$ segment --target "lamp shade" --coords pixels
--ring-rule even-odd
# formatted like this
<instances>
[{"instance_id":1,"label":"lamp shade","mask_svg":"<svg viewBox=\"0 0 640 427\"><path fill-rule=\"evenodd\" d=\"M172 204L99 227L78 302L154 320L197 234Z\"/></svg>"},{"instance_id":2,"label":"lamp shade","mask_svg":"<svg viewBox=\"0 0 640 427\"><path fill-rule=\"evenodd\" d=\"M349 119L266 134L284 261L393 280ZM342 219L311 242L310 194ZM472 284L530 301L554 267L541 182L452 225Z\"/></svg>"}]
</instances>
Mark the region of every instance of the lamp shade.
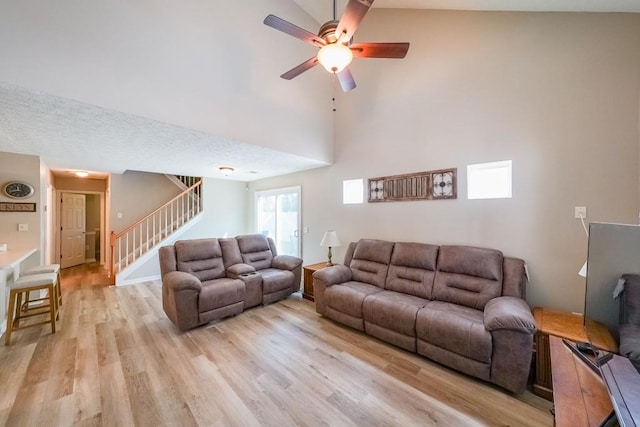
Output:
<instances>
[{"instance_id":1,"label":"lamp shade","mask_svg":"<svg viewBox=\"0 0 640 427\"><path fill-rule=\"evenodd\" d=\"M337 235L336 231L333 230L329 230L325 232L325 233L320 244L320 246L325 247L337 247L341 245L341 243Z\"/></svg>"},{"instance_id":2,"label":"lamp shade","mask_svg":"<svg viewBox=\"0 0 640 427\"><path fill-rule=\"evenodd\" d=\"M353 58L353 54L350 48L343 44L335 42L335 43L327 44L320 49L317 55L317 58L321 65L328 71L332 73L340 73L345 67L349 65Z\"/></svg>"}]
</instances>

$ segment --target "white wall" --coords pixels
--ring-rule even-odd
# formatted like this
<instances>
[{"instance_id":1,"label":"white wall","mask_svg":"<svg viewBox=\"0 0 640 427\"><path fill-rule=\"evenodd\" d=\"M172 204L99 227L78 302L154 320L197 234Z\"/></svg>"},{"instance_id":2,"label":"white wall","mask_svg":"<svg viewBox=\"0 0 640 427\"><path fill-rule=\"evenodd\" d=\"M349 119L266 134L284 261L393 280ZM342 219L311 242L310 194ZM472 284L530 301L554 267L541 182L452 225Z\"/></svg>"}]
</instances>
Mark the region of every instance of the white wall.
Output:
<instances>
[{"instance_id":1,"label":"white wall","mask_svg":"<svg viewBox=\"0 0 640 427\"><path fill-rule=\"evenodd\" d=\"M305 265L326 259L326 250L318 246L325 229L335 229L344 243L364 237L404 241L466 244L500 249L507 255L524 258L532 274L526 297L530 304L583 312L585 280L576 275L587 255L587 240L579 221L574 218L573 206L587 206L589 220L629 223L638 221L640 154L639 104L640 84L640 14L493 13L483 12L374 10L370 12L357 34L356 41L408 41L412 44L406 60L355 60L352 67L359 88L338 98L335 128L335 164L331 167L250 183L251 191L302 184L303 225L311 230L302 236ZM367 178L451 167L458 167L458 200L341 205L341 184L344 179ZM466 164L513 159L513 199L502 200L466 200ZM343 259L345 246L335 249L335 259Z\"/></svg>"},{"instance_id":2,"label":"white wall","mask_svg":"<svg viewBox=\"0 0 640 427\"><path fill-rule=\"evenodd\" d=\"M248 232L245 226L247 219L247 191L245 183L217 179L203 178L203 205L204 211L203 218L195 225L179 237L179 240L195 239L227 236L232 237ZM159 277L160 273L158 256L156 255L143 264L127 277L126 282L153 277Z\"/></svg>"},{"instance_id":3,"label":"white wall","mask_svg":"<svg viewBox=\"0 0 640 427\"><path fill-rule=\"evenodd\" d=\"M0 186L4 186L8 181L20 181L25 182L33 186L35 190L34 195L24 199L16 199L10 198L0 191L0 202L36 203L36 212L0 212L0 243L7 243L10 250L17 249L41 248L41 215L46 197L43 192L41 178L41 166L39 157L0 152ZM18 224L27 224L29 230L25 232L18 232Z\"/></svg>"},{"instance_id":4,"label":"white wall","mask_svg":"<svg viewBox=\"0 0 640 427\"><path fill-rule=\"evenodd\" d=\"M331 99L331 82L318 67L291 81L278 78L281 74L313 56L317 48L261 24L270 12L315 32L319 25L291 0L235 0L232 5L226 0L198 0L183 2L152 0L145 2L91 2L34 0L27 2L0 2L0 59L11 67L0 67L0 80L28 88L106 108L206 132L215 136L265 147L325 162L332 158Z\"/></svg>"}]
</instances>

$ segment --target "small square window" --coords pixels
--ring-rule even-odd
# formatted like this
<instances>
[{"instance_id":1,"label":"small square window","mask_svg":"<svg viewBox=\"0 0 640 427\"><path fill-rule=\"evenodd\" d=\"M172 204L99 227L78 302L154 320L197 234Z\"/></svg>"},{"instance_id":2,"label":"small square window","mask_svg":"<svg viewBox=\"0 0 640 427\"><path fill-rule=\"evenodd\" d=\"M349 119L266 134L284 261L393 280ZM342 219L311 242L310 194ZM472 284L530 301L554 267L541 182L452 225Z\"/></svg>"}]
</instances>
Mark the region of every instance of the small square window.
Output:
<instances>
[{"instance_id":1,"label":"small square window","mask_svg":"<svg viewBox=\"0 0 640 427\"><path fill-rule=\"evenodd\" d=\"M512 160L503 161L470 165L467 166L467 195L468 199L481 199L512 198Z\"/></svg>"},{"instance_id":2,"label":"small square window","mask_svg":"<svg viewBox=\"0 0 640 427\"><path fill-rule=\"evenodd\" d=\"M359 204L363 203L364 197L364 183L363 179L355 179L351 180L343 180L343 204Z\"/></svg>"}]
</instances>

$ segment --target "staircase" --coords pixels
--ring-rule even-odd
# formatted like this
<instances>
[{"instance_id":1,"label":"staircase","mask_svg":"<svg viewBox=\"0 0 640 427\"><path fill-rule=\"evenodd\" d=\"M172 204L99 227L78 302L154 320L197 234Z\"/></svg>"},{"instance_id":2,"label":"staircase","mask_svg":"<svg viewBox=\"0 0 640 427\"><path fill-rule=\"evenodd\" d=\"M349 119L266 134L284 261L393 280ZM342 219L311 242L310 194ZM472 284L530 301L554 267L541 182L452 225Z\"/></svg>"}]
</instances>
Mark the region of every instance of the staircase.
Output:
<instances>
[{"instance_id":1,"label":"staircase","mask_svg":"<svg viewBox=\"0 0 640 427\"><path fill-rule=\"evenodd\" d=\"M136 263L142 262L154 255L161 244L166 243L175 235L178 230L183 230L192 225L202 216L202 182L200 178L186 177L177 178L187 188L176 197L127 228L117 233L112 232L110 241L111 255L110 276L115 284L119 284L119 280L126 270ZM192 185L187 187L187 183Z\"/></svg>"}]
</instances>

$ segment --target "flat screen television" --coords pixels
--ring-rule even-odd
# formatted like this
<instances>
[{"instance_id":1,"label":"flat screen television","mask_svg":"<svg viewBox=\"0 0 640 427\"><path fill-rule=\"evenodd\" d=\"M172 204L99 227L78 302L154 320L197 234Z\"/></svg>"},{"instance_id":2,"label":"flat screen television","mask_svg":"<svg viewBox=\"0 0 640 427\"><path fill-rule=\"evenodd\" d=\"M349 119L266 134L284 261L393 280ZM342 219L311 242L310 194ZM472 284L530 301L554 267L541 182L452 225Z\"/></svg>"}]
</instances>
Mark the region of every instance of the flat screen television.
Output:
<instances>
[{"instance_id":1,"label":"flat screen television","mask_svg":"<svg viewBox=\"0 0 640 427\"><path fill-rule=\"evenodd\" d=\"M592 319L604 324L612 335L618 341L619 300L613 298L613 293L621 276L625 274L640 274L640 226L636 225L601 223L591 223L589 227L589 236L584 318Z\"/></svg>"},{"instance_id":2,"label":"flat screen television","mask_svg":"<svg viewBox=\"0 0 640 427\"><path fill-rule=\"evenodd\" d=\"M620 336L618 326L620 311L620 299L613 296L620 291L620 277L627 274L640 274L640 226L636 225L601 223L590 223L589 236L584 316L586 333L593 346L595 339L595 330L590 328L595 321L605 325L618 344ZM619 423L624 426L640 426L640 374L627 359L615 356L598 368L610 395Z\"/></svg>"}]
</instances>

